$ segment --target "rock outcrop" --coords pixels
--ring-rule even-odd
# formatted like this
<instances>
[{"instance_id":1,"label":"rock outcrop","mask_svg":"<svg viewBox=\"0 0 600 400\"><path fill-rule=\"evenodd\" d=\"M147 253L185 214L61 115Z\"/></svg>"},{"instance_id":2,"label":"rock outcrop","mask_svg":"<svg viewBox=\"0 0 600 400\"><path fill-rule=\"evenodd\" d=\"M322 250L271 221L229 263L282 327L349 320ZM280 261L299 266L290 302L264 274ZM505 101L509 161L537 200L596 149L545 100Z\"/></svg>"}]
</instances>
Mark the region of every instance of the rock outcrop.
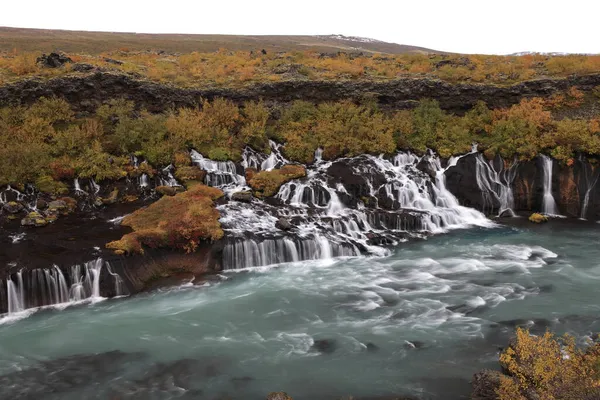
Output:
<instances>
[{"instance_id":1,"label":"rock outcrop","mask_svg":"<svg viewBox=\"0 0 600 400\"><path fill-rule=\"evenodd\" d=\"M585 92L600 85L600 74L577 76L560 79L538 79L507 86L480 84L452 83L430 78L402 78L386 81L352 80L346 81L318 81L292 80L254 84L238 88L214 87L198 89L177 87L141 79L132 74L115 73L96 69L89 72L67 75L51 79L29 78L0 87L0 105L15 104L31 104L41 97L64 97L78 111L92 111L98 106L113 98L125 98L152 112L166 111L170 108L197 106L202 98L210 100L220 97L239 103L249 100L265 99L268 104L287 103L297 100L316 102L346 100L361 101L366 93L370 93L382 108L401 109L414 107L421 98L437 99L443 109L460 113L469 109L478 101L485 101L490 108L505 107L517 103L524 97L546 97L574 86ZM85 67L77 67L77 71L86 71Z\"/></svg>"},{"instance_id":2,"label":"rock outcrop","mask_svg":"<svg viewBox=\"0 0 600 400\"><path fill-rule=\"evenodd\" d=\"M462 205L475 208L491 216L505 215L502 203L508 200L512 201L511 210L528 216L533 212L543 212L545 178L544 173L544 165L540 156L532 160L516 162L504 160L498 157L491 161L487 160L480 154L470 154L460 159L456 165L445 172L447 188L454 194ZM600 170L597 159L590 159L580 156L571 166L557 161L552 162L551 181L551 193L556 204L558 213L565 216L593 220L600 220Z\"/></svg>"}]
</instances>

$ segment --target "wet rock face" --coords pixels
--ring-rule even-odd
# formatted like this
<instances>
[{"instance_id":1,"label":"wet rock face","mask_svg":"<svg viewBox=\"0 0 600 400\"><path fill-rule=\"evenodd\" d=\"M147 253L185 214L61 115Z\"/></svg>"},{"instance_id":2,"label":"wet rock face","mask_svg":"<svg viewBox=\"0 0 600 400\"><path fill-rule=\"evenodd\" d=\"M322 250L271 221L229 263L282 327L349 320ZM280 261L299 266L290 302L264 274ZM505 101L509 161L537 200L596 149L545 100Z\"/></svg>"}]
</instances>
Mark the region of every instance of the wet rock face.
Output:
<instances>
[{"instance_id":1,"label":"wet rock face","mask_svg":"<svg viewBox=\"0 0 600 400\"><path fill-rule=\"evenodd\" d=\"M529 161L509 162L498 157L493 160L487 160L480 154L471 154L461 158L454 167L449 168L445 173L447 189L454 194L462 205L474 208L492 216L508 217L512 214L502 207L504 196L509 195L512 203L511 209L515 212L528 215L534 212L542 212L544 201L544 187L549 183L545 181L544 167L541 156ZM555 160L551 163L551 194L556 204L558 213L566 216L596 220L600 219L600 169L596 160L580 157L570 166Z\"/></svg>"},{"instance_id":2,"label":"wet rock face","mask_svg":"<svg viewBox=\"0 0 600 400\"><path fill-rule=\"evenodd\" d=\"M445 173L447 189L456 196L460 204L469 207L475 208L485 213L489 211L493 212L498 209L499 205L497 201L492 204L491 211L484 201L481 188L479 188L476 177L477 173L476 168L476 154L472 154L464 157L459 160L455 167L448 169Z\"/></svg>"}]
</instances>

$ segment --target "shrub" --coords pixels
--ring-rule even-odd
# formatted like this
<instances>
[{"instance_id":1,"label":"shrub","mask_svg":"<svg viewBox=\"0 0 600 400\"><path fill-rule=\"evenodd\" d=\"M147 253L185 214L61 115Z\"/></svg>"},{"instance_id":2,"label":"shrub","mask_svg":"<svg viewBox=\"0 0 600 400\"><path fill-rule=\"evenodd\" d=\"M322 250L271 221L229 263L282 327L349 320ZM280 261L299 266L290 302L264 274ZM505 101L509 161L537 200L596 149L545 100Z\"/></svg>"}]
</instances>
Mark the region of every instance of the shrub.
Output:
<instances>
[{"instance_id":1,"label":"shrub","mask_svg":"<svg viewBox=\"0 0 600 400\"><path fill-rule=\"evenodd\" d=\"M528 219L530 222L537 223L541 223L546 222L548 221L548 217L539 213L534 213L530 215Z\"/></svg>"},{"instance_id":2,"label":"shrub","mask_svg":"<svg viewBox=\"0 0 600 400\"><path fill-rule=\"evenodd\" d=\"M528 331L518 328L516 338L511 344L500 356L500 363L506 375L501 378L500 386L497 390L498 400L533 399L569 399L590 400L600 398L600 382L598 374L600 370L600 345L594 344L585 352L575 347L575 339L568 335L558 338L548 332L541 336L531 336Z\"/></svg>"}]
</instances>

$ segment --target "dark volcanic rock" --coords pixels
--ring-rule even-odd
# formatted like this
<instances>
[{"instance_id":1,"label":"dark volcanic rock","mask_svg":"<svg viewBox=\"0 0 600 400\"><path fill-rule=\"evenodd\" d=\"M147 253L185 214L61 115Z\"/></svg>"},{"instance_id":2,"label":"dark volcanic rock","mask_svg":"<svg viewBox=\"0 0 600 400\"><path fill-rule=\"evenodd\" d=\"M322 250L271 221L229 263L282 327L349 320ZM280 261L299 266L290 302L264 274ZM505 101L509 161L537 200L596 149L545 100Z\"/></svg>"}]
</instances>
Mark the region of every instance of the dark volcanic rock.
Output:
<instances>
[{"instance_id":1,"label":"dark volcanic rock","mask_svg":"<svg viewBox=\"0 0 600 400\"><path fill-rule=\"evenodd\" d=\"M57 68L62 66L66 63L71 63L72 59L63 54L53 52L48 55L44 54L36 59L37 63L45 67L50 68Z\"/></svg>"},{"instance_id":2,"label":"dark volcanic rock","mask_svg":"<svg viewBox=\"0 0 600 400\"><path fill-rule=\"evenodd\" d=\"M250 203L251 202L253 197L251 192L249 191L240 191L232 194L231 199L237 201L248 203Z\"/></svg>"},{"instance_id":3,"label":"dark volcanic rock","mask_svg":"<svg viewBox=\"0 0 600 400\"><path fill-rule=\"evenodd\" d=\"M293 227L293 226L290 222L290 221L282 217L278 219L275 225L278 229L285 231L291 230Z\"/></svg>"},{"instance_id":4,"label":"dark volcanic rock","mask_svg":"<svg viewBox=\"0 0 600 400\"><path fill-rule=\"evenodd\" d=\"M8 202L3 205L2 209L6 212L11 214L15 214L21 212L24 208L24 207L21 203L15 202Z\"/></svg>"},{"instance_id":5,"label":"dark volcanic rock","mask_svg":"<svg viewBox=\"0 0 600 400\"><path fill-rule=\"evenodd\" d=\"M500 385L500 380L502 376L502 373L498 371L488 370L482 370L474 375L471 383L473 390L471 396L471 400L494 400L498 398L496 390Z\"/></svg>"},{"instance_id":6,"label":"dark volcanic rock","mask_svg":"<svg viewBox=\"0 0 600 400\"><path fill-rule=\"evenodd\" d=\"M322 339L320 340L315 340L312 349L321 353L325 354L329 354L333 353L336 349L337 345L335 340L331 339Z\"/></svg>"},{"instance_id":7,"label":"dark volcanic rock","mask_svg":"<svg viewBox=\"0 0 600 400\"><path fill-rule=\"evenodd\" d=\"M71 70L75 72L88 72L95 69L95 68L93 65L85 63L76 63L72 65Z\"/></svg>"},{"instance_id":8,"label":"dark volcanic rock","mask_svg":"<svg viewBox=\"0 0 600 400\"><path fill-rule=\"evenodd\" d=\"M524 97L545 97L574 86L585 92L600 84L600 74L571 77L560 79L539 79L508 86L460 83L454 84L431 78L401 78L389 81L312 81L296 80L261 83L238 88L185 89L138 79L127 74L98 71L85 75L64 76L48 80L32 78L0 87L0 104L31 104L41 97L62 97L69 101L77 111L91 111L101 104L115 97L121 97L135 102L138 107L143 107L152 112L163 111L172 107L197 106L200 98L211 100L217 97L224 97L237 103L262 98L270 104L291 102L295 100L302 100L319 103L327 101L348 100L360 101L366 93L372 93L381 107L395 109L411 108L422 98L438 99L442 108L455 112L463 112L469 109L478 101L485 101L490 108L506 107L519 102Z\"/></svg>"}]
</instances>

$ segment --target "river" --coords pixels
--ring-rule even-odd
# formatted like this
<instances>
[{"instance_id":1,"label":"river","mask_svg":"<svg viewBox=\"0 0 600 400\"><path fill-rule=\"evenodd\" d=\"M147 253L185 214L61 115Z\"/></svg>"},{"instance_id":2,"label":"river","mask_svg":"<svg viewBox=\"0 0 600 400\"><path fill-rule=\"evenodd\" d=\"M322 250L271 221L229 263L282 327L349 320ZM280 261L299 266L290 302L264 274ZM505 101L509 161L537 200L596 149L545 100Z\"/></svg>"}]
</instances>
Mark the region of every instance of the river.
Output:
<instances>
[{"instance_id":1,"label":"river","mask_svg":"<svg viewBox=\"0 0 600 400\"><path fill-rule=\"evenodd\" d=\"M264 399L269 392L283 390L297 399L336 399L346 396L371 398L379 396L402 395L425 399L468 399L470 376L482 368L496 368L499 348L506 345L516 325L530 325L535 332L547 329L575 334L581 342L599 328L597 290L600 279L600 248L597 244L597 224L556 221L541 227L521 222L517 225L466 229L396 245L390 255L306 261L227 272L204 283L186 285L123 298L90 301L65 307L30 310L0 320L0 398L63 399Z\"/></svg>"}]
</instances>

